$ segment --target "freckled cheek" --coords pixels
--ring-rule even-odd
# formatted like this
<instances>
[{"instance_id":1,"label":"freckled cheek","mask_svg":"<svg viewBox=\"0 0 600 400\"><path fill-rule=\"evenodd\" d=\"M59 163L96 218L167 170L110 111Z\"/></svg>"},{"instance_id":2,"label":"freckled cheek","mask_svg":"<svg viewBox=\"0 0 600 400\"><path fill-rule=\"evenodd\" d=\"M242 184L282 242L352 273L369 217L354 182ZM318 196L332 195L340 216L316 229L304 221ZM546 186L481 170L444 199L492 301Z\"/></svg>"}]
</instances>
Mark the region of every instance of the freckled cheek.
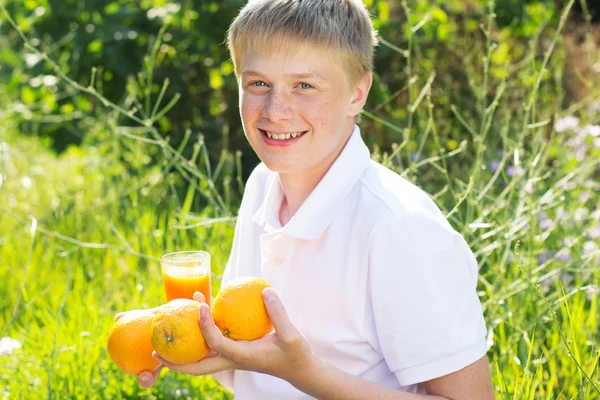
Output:
<instances>
[{"instance_id":1,"label":"freckled cheek","mask_svg":"<svg viewBox=\"0 0 600 400\"><path fill-rule=\"evenodd\" d=\"M262 112L264 106L262 101L258 99L249 97L243 97L240 103L240 108L243 118L254 118L258 114Z\"/></svg>"},{"instance_id":2,"label":"freckled cheek","mask_svg":"<svg viewBox=\"0 0 600 400\"><path fill-rule=\"evenodd\" d=\"M337 114L333 107L335 103L329 100L324 100L317 103L311 105L308 109L308 113L310 120L314 122L312 123L321 129L326 129L329 125L329 121L333 116Z\"/></svg>"},{"instance_id":3,"label":"freckled cheek","mask_svg":"<svg viewBox=\"0 0 600 400\"><path fill-rule=\"evenodd\" d=\"M300 101L296 103L295 110L296 111L311 119L315 120L322 119L330 110L330 106L329 102L325 101Z\"/></svg>"}]
</instances>

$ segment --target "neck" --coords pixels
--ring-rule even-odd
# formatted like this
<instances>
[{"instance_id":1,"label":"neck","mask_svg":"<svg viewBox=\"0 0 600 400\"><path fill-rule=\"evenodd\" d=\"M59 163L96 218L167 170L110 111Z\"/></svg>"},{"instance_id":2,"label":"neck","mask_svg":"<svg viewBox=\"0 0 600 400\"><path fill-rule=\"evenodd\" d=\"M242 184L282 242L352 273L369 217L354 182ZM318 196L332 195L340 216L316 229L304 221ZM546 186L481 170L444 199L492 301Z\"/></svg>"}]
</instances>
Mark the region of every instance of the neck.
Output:
<instances>
[{"instance_id":1,"label":"neck","mask_svg":"<svg viewBox=\"0 0 600 400\"><path fill-rule=\"evenodd\" d=\"M283 227L292 218L310 194L316 187L328 171L340 154L351 136L351 133L323 163L303 172L294 174L286 174L280 173L279 175L284 197L279 213L280 222Z\"/></svg>"}]
</instances>

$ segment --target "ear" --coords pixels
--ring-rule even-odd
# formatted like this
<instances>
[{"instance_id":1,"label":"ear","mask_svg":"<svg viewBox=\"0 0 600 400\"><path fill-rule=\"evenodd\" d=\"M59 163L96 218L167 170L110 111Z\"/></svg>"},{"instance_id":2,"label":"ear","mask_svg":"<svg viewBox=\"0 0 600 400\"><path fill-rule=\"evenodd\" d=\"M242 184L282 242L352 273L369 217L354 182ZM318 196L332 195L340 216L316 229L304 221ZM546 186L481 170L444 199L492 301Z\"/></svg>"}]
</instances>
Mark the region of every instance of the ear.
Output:
<instances>
[{"instance_id":1,"label":"ear","mask_svg":"<svg viewBox=\"0 0 600 400\"><path fill-rule=\"evenodd\" d=\"M358 81L355 86L351 99L349 106L348 112L348 116L354 117L359 114L362 110L367 99L372 83L372 73L370 72L363 75Z\"/></svg>"}]
</instances>

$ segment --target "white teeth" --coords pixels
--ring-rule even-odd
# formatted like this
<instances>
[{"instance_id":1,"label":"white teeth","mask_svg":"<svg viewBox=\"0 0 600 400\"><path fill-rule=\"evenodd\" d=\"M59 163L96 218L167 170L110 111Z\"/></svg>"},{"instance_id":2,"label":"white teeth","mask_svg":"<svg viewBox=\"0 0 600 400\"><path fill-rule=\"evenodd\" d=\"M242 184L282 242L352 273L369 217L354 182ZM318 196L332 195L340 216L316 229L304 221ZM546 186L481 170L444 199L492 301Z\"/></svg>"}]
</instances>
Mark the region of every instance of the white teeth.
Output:
<instances>
[{"instance_id":1,"label":"white teeth","mask_svg":"<svg viewBox=\"0 0 600 400\"><path fill-rule=\"evenodd\" d=\"M267 131L265 131L265 132L269 138L280 140L285 140L298 137L302 135L302 132L293 132L277 134L278 133L271 133Z\"/></svg>"}]
</instances>

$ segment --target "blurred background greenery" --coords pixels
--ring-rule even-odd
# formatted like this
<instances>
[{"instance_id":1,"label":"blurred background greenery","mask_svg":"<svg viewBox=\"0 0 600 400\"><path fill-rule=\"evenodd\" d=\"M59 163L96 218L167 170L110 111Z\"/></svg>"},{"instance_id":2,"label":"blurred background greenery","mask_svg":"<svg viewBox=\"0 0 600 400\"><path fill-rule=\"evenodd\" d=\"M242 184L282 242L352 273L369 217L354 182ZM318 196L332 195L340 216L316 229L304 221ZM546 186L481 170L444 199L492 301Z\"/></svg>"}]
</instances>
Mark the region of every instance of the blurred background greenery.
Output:
<instances>
[{"instance_id":1,"label":"blurred background greenery","mask_svg":"<svg viewBox=\"0 0 600 400\"><path fill-rule=\"evenodd\" d=\"M0 398L230 398L214 381L164 373L154 389L142 389L118 371L105 352L105 339L116 311L157 306L163 299L158 256L169 251L196 248L209 250L213 258L213 294L219 289L220 275L228 257L236 215L246 179L258 160L246 142L240 123L236 82L224 42L225 32L245 0L0 0L0 329ZM600 256L600 2L591 0L365 0L382 41L376 53L374 83L360 125L372 157L428 191L472 248L480 263L479 291L489 328L488 347L498 397L510 399L600 399L598 360Z\"/></svg>"},{"instance_id":2,"label":"blurred background greenery","mask_svg":"<svg viewBox=\"0 0 600 400\"><path fill-rule=\"evenodd\" d=\"M213 159L218 159L222 147L242 150L245 177L257 161L243 137L237 106L237 88L232 66L224 41L226 29L245 0L214 1L200 0L167 1L163 0L120 1L96 0L4 0L6 9L33 45L53 59L64 73L83 86L87 86L95 74L95 88L110 101L119 104L127 100L130 108L137 107L149 114L149 106L158 95L166 78L170 81L164 95L165 101L180 95L177 105L155 121L155 128L175 146L180 144L186 130L191 130L191 142L203 134ZM495 2L496 24L490 39L496 47L489 55L489 80L486 94L476 81L483 74L481 61L486 52L486 39L479 25L487 23L487 2L480 0L420 0L410 2L410 17L400 1L367 0L376 27L384 40L402 49L408 48L407 19L414 25L424 22L412 38L412 46L420 52L412 56L412 65L395 49L384 44L378 49L375 61L376 77L366 110L399 126L407 126L408 87L418 88L435 68L436 74L435 97L437 114L443 124L442 138L460 143L466 133L464 129L457 129L449 105L453 104L476 119L482 97L493 98L495 87L510 74L518 75L510 92L516 105L521 94L519 86L534 78L535 70L507 66L531 61L541 62L546 38L552 37L562 2L555 0L499 0ZM12 112L21 133L40 135L59 153L70 145L83 143L105 109L98 99L61 84L52 67L33 52L24 49L17 32L4 20L0 28L0 76L4 91L3 108L13 101L20 101L29 112ZM399 139L394 132L367 118L364 124L367 140L386 149ZM576 0L567 30L579 43L577 28L585 18L581 7L586 3ZM581 83L571 83L567 102L581 99ZM557 77L545 75L541 90L551 90ZM136 125L121 115L116 123L120 126ZM589 0L588 11L595 16L593 2ZM552 61L558 65L565 59L563 54ZM574 58L586 58L582 51ZM161 27L167 28L157 39ZM150 58L155 45L155 57Z\"/></svg>"}]
</instances>

